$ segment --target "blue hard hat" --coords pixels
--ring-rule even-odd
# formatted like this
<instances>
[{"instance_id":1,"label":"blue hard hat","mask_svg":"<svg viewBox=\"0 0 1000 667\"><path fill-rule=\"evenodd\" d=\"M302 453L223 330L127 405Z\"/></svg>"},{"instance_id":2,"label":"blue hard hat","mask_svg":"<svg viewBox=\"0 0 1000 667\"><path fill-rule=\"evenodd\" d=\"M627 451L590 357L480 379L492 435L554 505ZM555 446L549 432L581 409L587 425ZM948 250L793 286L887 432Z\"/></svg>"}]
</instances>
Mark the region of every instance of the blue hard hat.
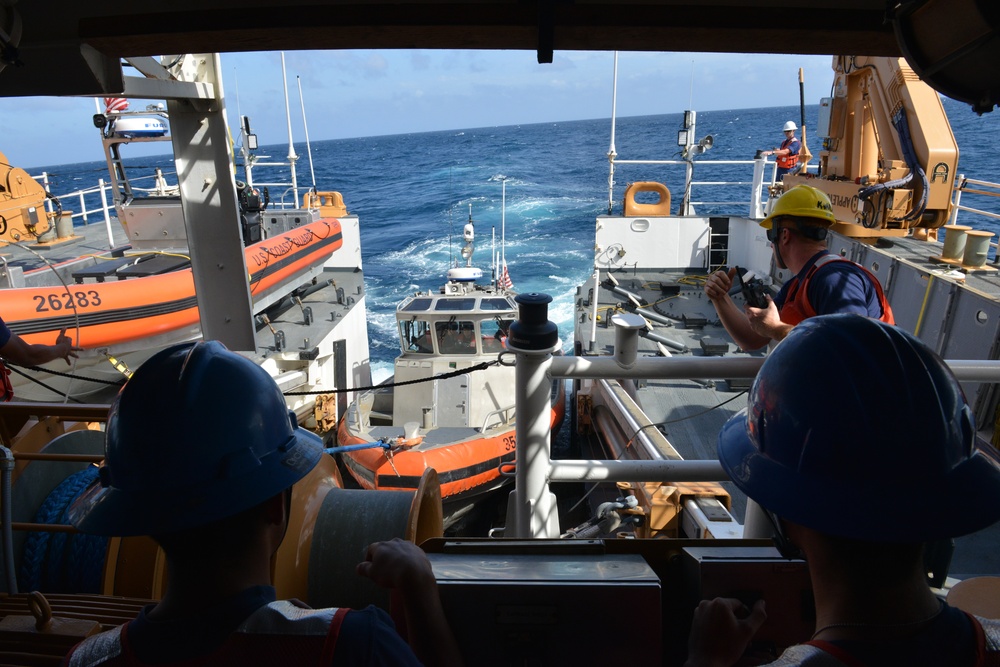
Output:
<instances>
[{"instance_id":1,"label":"blue hard hat","mask_svg":"<svg viewBox=\"0 0 1000 667\"><path fill-rule=\"evenodd\" d=\"M106 430L105 460L96 481L70 506L69 521L83 532L102 535L157 535L196 527L242 512L285 490L308 473L318 462L324 451L321 438L299 427L274 380L259 365L213 341L176 345L151 356L126 383L111 405Z\"/></svg>"},{"instance_id":2,"label":"blue hard hat","mask_svg":"<svg viewBox=\"0 0 1000 667\"><path fill-rule=\"evenodd\" d=\"M919 339L891 325L853 313L813 317L799 324L767 357L752 386L747 411L730 419L719 434L718 457L733 482L759 505L785 519L822 533L875 542L923 542L968 534L1000 521L1000 463L994 450L977 448L974 418L958 382L945 363Z\"/></svg>"}]
</instances>

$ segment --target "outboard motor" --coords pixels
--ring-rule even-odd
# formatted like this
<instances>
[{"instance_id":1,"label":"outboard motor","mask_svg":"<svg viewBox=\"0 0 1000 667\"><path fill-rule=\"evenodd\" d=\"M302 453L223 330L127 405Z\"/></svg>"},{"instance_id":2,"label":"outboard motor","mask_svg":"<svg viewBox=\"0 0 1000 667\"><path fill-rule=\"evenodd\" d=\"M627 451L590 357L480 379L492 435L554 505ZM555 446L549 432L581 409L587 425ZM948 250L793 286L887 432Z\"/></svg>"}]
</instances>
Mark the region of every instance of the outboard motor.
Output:
<instances>
[{"instance_id":1,"label":"outboard motor","mask_svg":"<svg viewBox=\"0 0 1000 667\"><path fill-rule=\"evenodd\" d=\"M262 219L261 214L269 204L269 192L265 186L262 194L259 190L250 186L246 183L241 181L236 181L237 194L240 211L240 218L244 246L259 242L262 238Z\"/></svg>"}]
</instances>

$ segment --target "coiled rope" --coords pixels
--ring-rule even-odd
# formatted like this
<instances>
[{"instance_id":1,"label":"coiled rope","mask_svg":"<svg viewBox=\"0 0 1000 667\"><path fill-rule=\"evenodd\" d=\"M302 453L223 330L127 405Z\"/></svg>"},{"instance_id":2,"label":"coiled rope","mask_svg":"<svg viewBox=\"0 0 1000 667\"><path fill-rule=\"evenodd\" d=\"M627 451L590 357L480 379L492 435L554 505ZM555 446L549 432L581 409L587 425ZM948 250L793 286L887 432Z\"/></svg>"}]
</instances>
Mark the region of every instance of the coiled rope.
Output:
<instances>
[{"instance_id":1,"label":"coiled rope","mask_svg":"<svg viewBox=\"0 0 1000 667\"><path fill-rule=\"evenodd\" d=\"M74 533L30 532L25 540L19 575L19 589L26 591L36 590L65 593L99 593L104 560L108 538ZM35 516L35 522L45 524L68 524L68 510L72 503L97 477L97 466L89 466L66 478L48 495Z\"/></svg>"}]
</instances>

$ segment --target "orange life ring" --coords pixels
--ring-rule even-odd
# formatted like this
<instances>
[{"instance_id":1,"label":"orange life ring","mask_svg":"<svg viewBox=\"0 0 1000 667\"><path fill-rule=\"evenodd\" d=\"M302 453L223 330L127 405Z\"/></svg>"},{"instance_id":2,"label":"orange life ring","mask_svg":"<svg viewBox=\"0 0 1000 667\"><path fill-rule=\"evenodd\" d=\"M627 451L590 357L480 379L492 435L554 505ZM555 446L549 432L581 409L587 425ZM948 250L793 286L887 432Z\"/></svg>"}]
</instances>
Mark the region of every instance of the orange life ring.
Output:
<instances>
[{"instance_id":1,"label":"orange life ring","mask_svg":"<svg viewBox=\"0 0 1000 667\"><path fill-rule=\"evenodd\" d=\"M670 215L671 196L669 190L665 185L658 182L636 182L628 185L624 195L624 216L629 217L642 216L661 217ZM653 192L659 194L659 201L651 204L637 202L634 197L640 192Z\"/></svg>"}]
</instances>

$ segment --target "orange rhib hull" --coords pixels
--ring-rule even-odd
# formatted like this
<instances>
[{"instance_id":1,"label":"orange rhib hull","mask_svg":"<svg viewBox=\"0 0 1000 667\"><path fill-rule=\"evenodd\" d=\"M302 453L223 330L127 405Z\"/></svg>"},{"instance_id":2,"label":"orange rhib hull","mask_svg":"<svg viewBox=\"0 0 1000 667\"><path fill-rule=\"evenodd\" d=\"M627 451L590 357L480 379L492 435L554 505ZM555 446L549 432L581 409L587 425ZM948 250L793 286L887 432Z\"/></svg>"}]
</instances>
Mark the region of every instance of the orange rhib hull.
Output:
<instances>
[{"instance_id":1,"label":"orange rhib hull","mask_svg":"<svg viewBox=\"0 0 1000 667\"><path fill-rule=\"evenodd\" d=\"M100 283L74 284L4 290L4 320L10 329L30 343L50 343L60 330L65 329L77 345L85 349L102 348L187 330L198 326L199 316L191 267L168 273ZM244 255L249 277L250 290L255 299L307 269L321 263L343 244L340 221L333 219L322 219L277 237L266 239L247 247Z\"/></svg>"},{"instance_id":2,"label":"orange rhib hull","mask_svg":"<svg viewBox=\"0 0 1000 667\"><path fill-rule=\"evenodd\" d=\"M514 463L516 451L515 426L511 425L509 429L493 431L493 435L476 437L451 443L429 443L426 439L420 445L390 452L378 447L353 451L343 455L343 460L352 477L365 489L414 491L425 469L432 468L437 472L443 500L445 504L492 491L513 478L500 474L501 465ZM341 421L338 430L338 445L364 444L371 441L350 432L345 419ZM562 400L556 400L551 411L551 425L555 429L563 420L564 408Z\"/></svg>"}]
</instances>

